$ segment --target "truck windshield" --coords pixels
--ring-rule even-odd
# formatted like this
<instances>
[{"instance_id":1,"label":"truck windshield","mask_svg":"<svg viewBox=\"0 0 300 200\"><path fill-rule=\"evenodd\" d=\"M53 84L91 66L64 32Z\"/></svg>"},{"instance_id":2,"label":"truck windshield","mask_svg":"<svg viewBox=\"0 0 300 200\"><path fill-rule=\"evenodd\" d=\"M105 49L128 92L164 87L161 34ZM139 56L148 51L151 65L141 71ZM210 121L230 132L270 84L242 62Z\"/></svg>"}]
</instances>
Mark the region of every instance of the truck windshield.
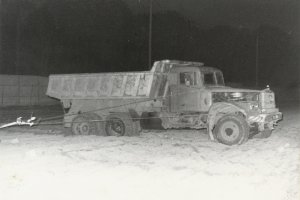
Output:
<instances>
[{"instance_id":1,"label":"truck windshield","mask_svg":"<svg viewBox=\"0 0 300 200\"><path fill-rule=\"evenodd\" d=\"M221 72L207 72L203 74L203 78L205 86L206 85L219 85L224 86L224 81L223 76Z\"/></svg>"},{"instance_id":2,"label":"truck windshield","mask_svg":"<svg viewBox=\"0 0 300 200\"><path fill-rule=\"evenodd\" d=\"M214 77L214 73L204 73L204 78L203 76L204 80L204 84L207 85L216 85L216 82Z\"/></svg>"},{"instance_id":3,"label":"truck windshield","mask_svg":"<svg viewBox=\"0 0 300 200\"><path fill-rule=\"evenodd\" d=\"M217 72L216 71L215 76L216 74L217 84L220 85L224 86L225 85L223 75L221 72Z\"/></svg>"}]
</instances>

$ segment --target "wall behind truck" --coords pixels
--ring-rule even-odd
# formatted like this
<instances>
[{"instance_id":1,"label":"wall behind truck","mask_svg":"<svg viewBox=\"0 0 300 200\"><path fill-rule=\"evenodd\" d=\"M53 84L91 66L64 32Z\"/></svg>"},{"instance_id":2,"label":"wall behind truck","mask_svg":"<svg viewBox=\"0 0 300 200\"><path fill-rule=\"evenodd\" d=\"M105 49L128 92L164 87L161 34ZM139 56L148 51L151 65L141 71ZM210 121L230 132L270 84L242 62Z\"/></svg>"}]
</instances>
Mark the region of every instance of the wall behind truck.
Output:
<instances>
[{"instance_id":1,"label":"wall behind truck","mask_svg":"<svg viewBox=\"0 0 300 200\"><path fill-rule=\"evenodd\" d=\"M38 105L51 105L58 104L59 101L46 96L46 92L48 83L48 78L46 77L37 76L15 75L0 75L0 106L15 106Z\"/></svg>"}]
</instances>

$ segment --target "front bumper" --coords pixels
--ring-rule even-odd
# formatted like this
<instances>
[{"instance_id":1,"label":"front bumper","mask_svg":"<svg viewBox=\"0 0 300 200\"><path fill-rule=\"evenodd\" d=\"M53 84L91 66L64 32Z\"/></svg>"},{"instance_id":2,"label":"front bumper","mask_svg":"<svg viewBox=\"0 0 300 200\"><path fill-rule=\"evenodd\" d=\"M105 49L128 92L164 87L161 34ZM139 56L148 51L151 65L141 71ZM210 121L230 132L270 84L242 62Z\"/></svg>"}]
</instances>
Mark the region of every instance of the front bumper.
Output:
<instances>
[{"instance_id":1,"label":"front bumper","mask_svg":"<svg viewBox=\"0 0 300 200\"><path fill-rule=\"evenodd\" d=\"M273 112L271 113L264 113L248 117L248 121L251 127L252 126L257 126L260 132L266 129L270 129L272 130L277 123L278 121L282 120L283 116L284 115L280 112Z\"/></svg>"}]
</instances>

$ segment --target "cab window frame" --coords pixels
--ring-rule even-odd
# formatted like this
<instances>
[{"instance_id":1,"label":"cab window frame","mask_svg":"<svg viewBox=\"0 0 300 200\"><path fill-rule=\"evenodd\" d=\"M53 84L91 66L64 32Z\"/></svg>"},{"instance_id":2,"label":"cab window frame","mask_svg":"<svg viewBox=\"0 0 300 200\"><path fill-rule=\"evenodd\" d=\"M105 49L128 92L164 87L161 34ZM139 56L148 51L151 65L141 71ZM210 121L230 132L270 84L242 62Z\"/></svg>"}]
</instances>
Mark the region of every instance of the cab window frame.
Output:
<instances>
[{"instance_id":1,"label":"cab window frame","mask_svg":"<svg viewBox=\"0 0 300 200\"><path fill-rule=\"evenodd\" d=\"M197 79L197 73L194 71L183 71L179 73L179 84L181 85L190 86L188 87L195 86L198 84Z\"/></svg>"}]
</instances>

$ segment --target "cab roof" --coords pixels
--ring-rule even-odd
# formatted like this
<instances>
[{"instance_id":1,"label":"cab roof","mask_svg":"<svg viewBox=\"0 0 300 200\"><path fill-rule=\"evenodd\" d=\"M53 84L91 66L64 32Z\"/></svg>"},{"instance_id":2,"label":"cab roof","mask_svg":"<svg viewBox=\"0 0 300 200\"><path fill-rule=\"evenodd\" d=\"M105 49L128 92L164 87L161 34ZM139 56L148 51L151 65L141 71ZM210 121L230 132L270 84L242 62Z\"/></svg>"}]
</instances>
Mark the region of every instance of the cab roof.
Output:
<instances>
[{"instance_id":1,"label":"cab roof","mask_svg":"<svg viewBox=\"0 0 300 200\"><path fill-rule=\"evenodd\" d=\"M162 61L158 61L154 62L154 64L151 70L151 72L157 72L166 73L170 72L171 69L177 67L195 67L200 68L201 71L206 72L216 71L220 71L219 69L212 67L204 66L204 63L200 62L187 61L173 60L160 60Z\"/></svg>"}]
</instances>

